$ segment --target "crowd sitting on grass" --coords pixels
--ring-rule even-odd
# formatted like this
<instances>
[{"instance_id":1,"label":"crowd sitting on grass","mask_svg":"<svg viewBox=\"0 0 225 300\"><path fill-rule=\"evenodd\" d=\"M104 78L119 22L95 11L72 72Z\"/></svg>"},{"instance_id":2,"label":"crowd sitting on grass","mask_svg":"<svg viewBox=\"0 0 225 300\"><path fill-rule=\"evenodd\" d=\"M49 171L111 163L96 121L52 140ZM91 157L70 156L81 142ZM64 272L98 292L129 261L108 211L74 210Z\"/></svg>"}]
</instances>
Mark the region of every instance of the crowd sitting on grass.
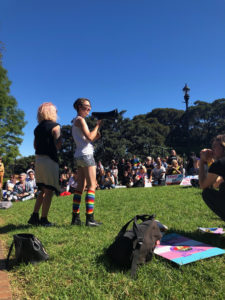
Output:
<instances>
[{"instance_id":1,"label":"crowd sitting on grass","mask_svg":"<svg viewBox=\"0 0 225 300\"><path fill-rule=\"evenodd\" d=\"M125 187L129 188L134 187L159 186L165 185L166 180L166 176L171 175L182 174L185 176L198 174L199 164L199 160L193 152L186 164L186 168L184 168L182 159L177 155L175 150L172 150L170 156L164 157L159 157L154 158L149 156L143 161L134 155L132 159L125 160L124 158L119 161L113 158L108 165L104 166L101 161L98 161L96 167L96 189L113 189L117 187ZM37 197L38 191L36 184L34 166L33 164L27 171L26 173L21 173L20 175L12 174L9 180L5 184L3 190L3 200L8 201L26 201ZM77 170L72 170L65 165L61 172L59 180L61 196L71 195L77 187Z\"/></svg>"},{"instance_id":2,"label":"crowd sitting on grass","mask_svg":"<svg viewBox=\"0 0 225 300\"><path fill-rule=\"evenodd\" d=\"M14 174L12 174L9 180L8 180L3 188L2 195L3 200L8 201L16 201L14 202L20 201L24 201L32 199L36 197L38 192L38 187L37 189L34 171L30 169L28 173L22 173L18 175Z\"/></svg>"},{"instance_id":3,"label":"crowd sitting on grass","mask_svg":"<svg viewBox=\"0 0 225 300\"><path fill-rule=\"evenodd\" d=\"M123 157L120 161L112 159L110 163L104 166L102 162L98 161L96 165L96 189L100 190L107 189L112 189L120 187L125 187L129 188L134 187L159 186L165 185L166 180L166 176L171 175L182 174L185 176L198 174L198 166L199 160L193 152L187 162L186 168L184 168L182 158L177 155L175 150L172 150L170 156L164 157L159 156L155 158L149 156L142 162L135 154L132 159L125 160ZM68 195L68 193L73 193L73 188L76 188L77 176L76 169L73 173L69 168L65 166L62 171L60 177L61 195Z\"/></svg>"}]
</instances>

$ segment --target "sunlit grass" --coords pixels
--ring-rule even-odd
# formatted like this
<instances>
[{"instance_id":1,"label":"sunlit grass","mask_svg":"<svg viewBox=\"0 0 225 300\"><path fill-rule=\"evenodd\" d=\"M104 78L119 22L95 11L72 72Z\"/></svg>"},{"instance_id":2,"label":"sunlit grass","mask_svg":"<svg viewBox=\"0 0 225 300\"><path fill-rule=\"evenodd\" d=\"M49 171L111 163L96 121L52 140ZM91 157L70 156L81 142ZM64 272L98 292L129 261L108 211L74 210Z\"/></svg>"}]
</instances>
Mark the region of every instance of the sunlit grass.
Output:
<instances>
[{"instance_id":1,"label":"sunlit grass","mask_svg":"<svg viewBox=\"0 0 225 300\"><path fill-rule=\"evenodd\" d=\"M118 232L125 223L136 214L156 214L156 218L168 226L171 230L218 247L225 248L225 237L219 236L204 235L197 232L197 227L225 226L223 222L207 208L201 198L201 190L193 188L185 188L179 186L106 190L96 192L95 218L103 222L103 226L96 228L70 226L71 218L72 196L54 198L48 220L58 223L56 227L50 228L26 226L34 204L33 200L21 203L14 203L13 207L8 210L0 211L1 225L1 237L9 247L14 233L32 233L41 240L50 257L49 261L34 265L22 265L14 267L9 273L11 278L15 299L135 299L224 299L225 291L225 255L203 260L178 268L170 264L165 260L154 257L152 261L138 269L138 277L137 281L131 280L129 271L115 270L104 256L104 249L110 245ZM81 220L85 222L85 208L83 197L81 209Z\"/></svg>"}]
</instances>

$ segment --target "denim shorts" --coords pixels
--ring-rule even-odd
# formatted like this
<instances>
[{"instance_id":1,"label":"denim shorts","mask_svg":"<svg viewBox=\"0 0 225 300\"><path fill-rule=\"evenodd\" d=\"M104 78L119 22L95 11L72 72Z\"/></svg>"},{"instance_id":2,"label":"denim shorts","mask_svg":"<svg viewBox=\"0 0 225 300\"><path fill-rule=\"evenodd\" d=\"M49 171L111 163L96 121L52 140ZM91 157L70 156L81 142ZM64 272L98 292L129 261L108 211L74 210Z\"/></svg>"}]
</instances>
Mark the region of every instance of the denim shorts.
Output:
<instances>
[{"instance_id":1,"label":"denim shorts","mask_svg":"<svg viewBox=\"0 0 225 300\"><path fill-rule=\"evenodd\" d=\"M85 167L96 166L95 160L93 155L92 154L90 155L85 155L78 157L75 158L75 165L77 168L80 167Z\"/></svg>"}]
</instances>

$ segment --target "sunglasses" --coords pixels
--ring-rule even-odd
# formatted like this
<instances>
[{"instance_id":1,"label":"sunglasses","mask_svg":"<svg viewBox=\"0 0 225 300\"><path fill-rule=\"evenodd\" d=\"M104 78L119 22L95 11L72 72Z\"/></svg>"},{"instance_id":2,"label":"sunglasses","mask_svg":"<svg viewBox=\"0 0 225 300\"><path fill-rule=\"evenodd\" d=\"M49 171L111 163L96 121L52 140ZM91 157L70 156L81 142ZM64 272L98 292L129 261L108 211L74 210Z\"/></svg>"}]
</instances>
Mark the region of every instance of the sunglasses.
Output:
<instances>
[{"instance_id":1,"label":"sunglasses","mask_svg":"<svg viewBox=\"0 0 225 300\"><path fill-rule=\"evenodd\" d=\"M89 105L87 105L83 104L82 107L83 108L87 110L91 110L91 106Z\"/></svg>"}]
</instances>

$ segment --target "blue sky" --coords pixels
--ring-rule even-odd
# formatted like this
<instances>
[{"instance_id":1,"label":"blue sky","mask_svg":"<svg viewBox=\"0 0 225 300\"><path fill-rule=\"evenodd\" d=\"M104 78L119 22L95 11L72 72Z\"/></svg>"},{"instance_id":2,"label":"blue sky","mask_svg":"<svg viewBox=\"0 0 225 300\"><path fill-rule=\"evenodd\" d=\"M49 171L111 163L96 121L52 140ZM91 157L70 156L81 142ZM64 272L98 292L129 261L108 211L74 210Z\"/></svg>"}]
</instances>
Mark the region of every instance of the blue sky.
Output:
<instances>
[{"instance_id":1,"label":"blue sky","mask_svg":"<svg viewBox=\"0 0 225 300\"><path fill-rule=\"evenodd\" d=\"M0 39L4 44L3 65L8 71L8 77L12 81L11 94L17 99L19 108L24 111L27 124L24 130L24 141L20 148L21 156L33 155L33 131L37 123L36 116L37 108L42 102L51 101L58 107L60 125L68 125L75 114L72 105L75 99L79 97L91 98L93 111L107 111L116 108L127 111L125 117L131 118L138 114L144 114L157 107L185 109L182 89L186 82L191 89L190 94L190 106L196 99L209 102L225 97L225 0L65 0L61 1L57 0L0 0Z\"/></svg>"}]
</instances>

